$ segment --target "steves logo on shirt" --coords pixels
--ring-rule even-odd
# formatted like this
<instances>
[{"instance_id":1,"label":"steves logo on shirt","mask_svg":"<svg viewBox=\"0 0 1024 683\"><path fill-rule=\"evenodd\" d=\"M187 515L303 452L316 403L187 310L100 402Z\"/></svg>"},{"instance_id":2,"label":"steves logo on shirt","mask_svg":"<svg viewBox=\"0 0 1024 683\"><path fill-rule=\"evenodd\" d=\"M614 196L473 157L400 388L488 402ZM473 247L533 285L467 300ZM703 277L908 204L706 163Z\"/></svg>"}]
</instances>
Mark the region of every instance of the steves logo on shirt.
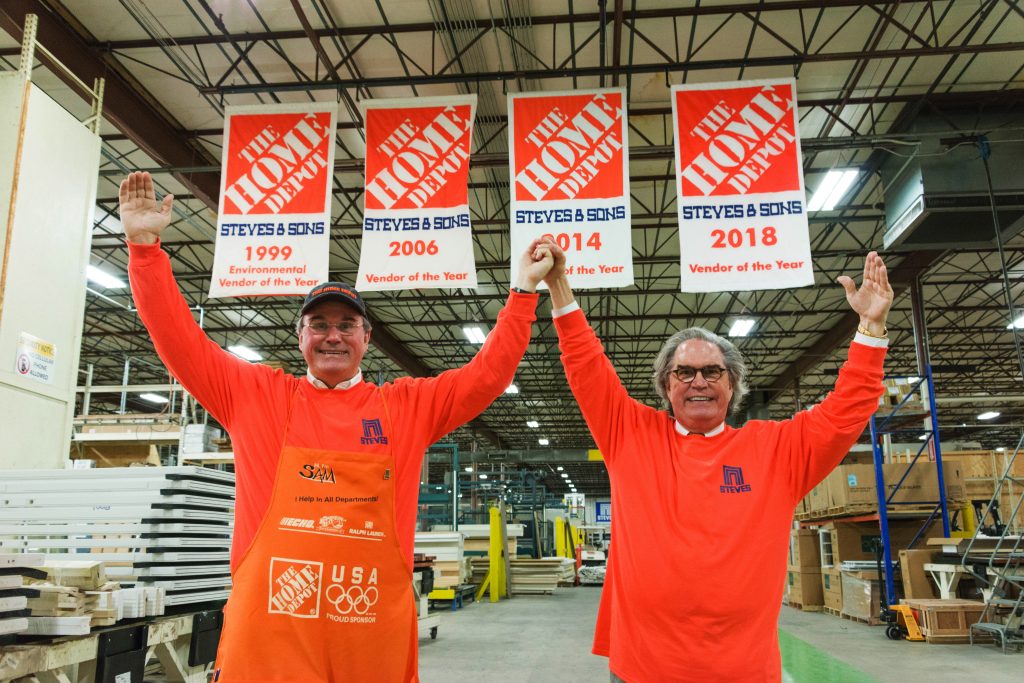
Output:
<instances>
[{"instance_id":1,"label":"steves logo on shirt","mask_svg":"<svg viewBox=\"0 0 1024 683\"><path fill-rule=\"evenodd\" d=\"M388 445L388 437L383 434L383 429L380 419L362 419L363 435L360 440L362 445Z\"/></svg>"},{"instance_id":2,"label":"steves logo on shirt","mask_svg":"<svg viewBox=\"0 0 1024 683\"><path fill-rule=\"evenodd\" d=\"M720 486L720 492L725 493L746 493L751 492L751 485L744 483L742 468L729 466L723 466L724 485Z\"/></svg>"},{"instance_id":3,"label":"steves logo on shirt","mask_svg":"<svg viewBox=\"0 0 1024 683\"><path fill-rule=\"evenodd\" d=\"M304 464L301 471L299 472L299 476L309 480L321 483L336 483L335 475L331 466L317 463L312 464Z\"/></svg>"}]
</instances>

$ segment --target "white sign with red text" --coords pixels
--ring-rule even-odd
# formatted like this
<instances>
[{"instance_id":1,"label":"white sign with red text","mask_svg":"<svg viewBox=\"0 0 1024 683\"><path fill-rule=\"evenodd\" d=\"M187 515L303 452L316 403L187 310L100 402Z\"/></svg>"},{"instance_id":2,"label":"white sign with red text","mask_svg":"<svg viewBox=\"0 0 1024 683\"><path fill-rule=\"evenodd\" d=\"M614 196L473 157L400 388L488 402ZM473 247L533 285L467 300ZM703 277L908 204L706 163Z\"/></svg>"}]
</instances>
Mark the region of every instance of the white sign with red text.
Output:
<instances>
[{"instance_id":1,"label":"white sign with red text","mask_svg":"<svg viewBox=\"0 0 1024 683\"><path fill-rule=\"evenodd\" d=\"M674 125L682 292L702 292L790 288L813 284L813 278L797 116L796 84L794 79L768 80L674 86L671 91Z\"/></svg>"},{"instance_id":2,"label":"white sign with red text","mask_svg":"<svg viewBox=\"0 0 1024 683\"><path fill-rule=\"evenodd\" d=\"M509 94L508 103L510 139L511 253L512 281L517 277L519 257L533 239L548 236L566 252L566 273L573 288L629 286L633 282L625 88L613 89Z\"/></svg>"},{"instance_id":3,"label":"white sign with red text","mask_svg":"<svg viewBox=\"0 0 1024 683\"><path fill-rule=\"evenodd\" d=\"M364 291L439 288L476 288L477 282L468 200L468 175L476 95L364 101L362 105L366 128L366 182L361 254L356 289Z\"/></svg>"},{"instance_id":4,"label":"white sign with red text","mask_svg":"<svg viewBox=\"0 0 1024 683\"><path fill-rule=\"evenodd\" d=\"M304 295L315 285L328 279L328 265L336 119L335 103L310 103L227 107L225 117L224 138L217 234L209 297L265 295Z\"/></svg>"}]
</instances>

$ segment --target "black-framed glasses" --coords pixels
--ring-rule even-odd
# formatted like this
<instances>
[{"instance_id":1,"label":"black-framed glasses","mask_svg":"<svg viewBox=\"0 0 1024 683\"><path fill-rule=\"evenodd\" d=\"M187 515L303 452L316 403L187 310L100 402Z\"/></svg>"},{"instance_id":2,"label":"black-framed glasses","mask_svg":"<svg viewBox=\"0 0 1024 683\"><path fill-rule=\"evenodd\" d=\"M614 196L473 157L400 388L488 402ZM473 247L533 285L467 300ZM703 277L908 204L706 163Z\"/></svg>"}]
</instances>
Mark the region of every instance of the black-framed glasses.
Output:
<instances>
[{"instance_id":1,"label":"black-framed glasses","mask_svg":"<svg viewBox=\"0 0 1024 683\"><path fill-rule=\"evenodd\" d=\"M696 368L689 366L678 366L669 372L682 382L689 383L694 380L698 372L708 383L718 381L727 370L727 368L716 365L708 365L700 368Z\"/></svg>"},{"instance_id":2,"label":"black-framed glasses","mask_svg":"<svg viewBox=\"0 0 1024 683\"><path fill-rule=\"evenodd\" d=\"M336 323L332 323L325 321L315 321L309 322L304 325L316 335L327 335L332 328L336 328L341 335L346 336L351 336L363 329L363 324L360 322L344 321Z\"/></svg>"}]
</instances>

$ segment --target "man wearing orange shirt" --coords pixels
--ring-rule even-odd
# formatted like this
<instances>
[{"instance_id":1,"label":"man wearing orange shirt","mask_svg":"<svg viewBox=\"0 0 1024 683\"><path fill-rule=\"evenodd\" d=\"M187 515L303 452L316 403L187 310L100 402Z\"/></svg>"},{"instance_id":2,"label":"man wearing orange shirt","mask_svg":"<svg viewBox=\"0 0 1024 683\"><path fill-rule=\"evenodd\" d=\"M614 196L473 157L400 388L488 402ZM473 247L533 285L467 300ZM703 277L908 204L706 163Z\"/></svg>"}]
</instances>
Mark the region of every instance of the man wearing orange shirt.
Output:
<instances>
[{"instance_id":1,"label":"man wearing orange shirt","mask_svg":"<svg viewBox=\"0 0 1024 683\"><path fill-rule=\"evenodd\" d=\"M730 341L701 328L684 329L668 339L655 361L654 385L668 410L657 410L630 398L575 300L564 274L564 253L549 243L556 262L546 276L567 379L607 466L612 490L613 541L598 618L593 652L608 657L612 680L633 683L672 681L780 681L781 669L776 623L782 599L789 534L795 504L837 465L862 432L882 393L882 366L888 342L885 322L893 297L883 262L874 251L867 256L860 288L846 275L839 278L851 307L860 315L860 326L833 392L818 405L783 421L749 421L737 430L725 424L726 415L737 407L747 391L745 363L738 349Z\"/></svg>"},{"instance_id":2,"label":"man wearing orange shirt","mask_svg":"<svg viewBox=\"0 0 1024 683\"><path fill-rule=\"evenodd\" d=\"M243 681L374 681L402 683L417 680L417 627L411 580L414 533L422 458L427 446L483 411L510 383L529 341L537 298L535 288L554 262L548 247L534 242L520 260L519 279L486 342L468 365L427 378L403 378L378 386L363 380L360 365L372 335L366 305L358 293L343 283L325 283L313 288L303 303L297 327L299 347L309 369L303 378L239 359L219 347L196 325L173 277L168 256L160 247L159 236L170 221L172 197L157 202L149 173L132 173L120 186L120 213L130 253L129 273L136 306L160 356L172 374L231 433L236 467L236 512L231 558L233 589L227 607L214 676L216 683Z\"/></svg>"}]
</instances>

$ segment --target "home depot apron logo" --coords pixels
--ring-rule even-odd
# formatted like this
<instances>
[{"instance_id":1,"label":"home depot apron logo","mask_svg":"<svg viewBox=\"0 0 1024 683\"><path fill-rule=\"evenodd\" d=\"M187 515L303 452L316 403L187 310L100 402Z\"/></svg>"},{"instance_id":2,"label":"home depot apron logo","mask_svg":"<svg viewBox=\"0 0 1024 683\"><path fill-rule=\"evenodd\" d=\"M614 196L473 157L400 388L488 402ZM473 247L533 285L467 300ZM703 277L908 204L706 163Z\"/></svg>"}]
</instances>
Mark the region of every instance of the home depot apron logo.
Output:
<instances>
[{"instance_id":1,"label":"home depot apron logo","mask_svg":"<svg viewBox=\"0 0 1024 683\"><path fill-rule=\"evenodd\" d=\"M320 599L323 570L323 563L301 560L272 557L270 565L268 614L282 614L298 618L318 618L320 609Z\"/></svg>"},{"instance_id":2,"label":"home depot apron logo","mask_svg":"<svg viewBox=\"0 0 1024 683\"><path fill-rule=\"evenodd\" d=\"M341 623L373 623L377 620L374 608L380 597L378 582L378 571L376 567L333 565L331 572L331 583L325 591L325 596L332 609L325 612L328 620Z\"/></svg>"}]
</instances>

